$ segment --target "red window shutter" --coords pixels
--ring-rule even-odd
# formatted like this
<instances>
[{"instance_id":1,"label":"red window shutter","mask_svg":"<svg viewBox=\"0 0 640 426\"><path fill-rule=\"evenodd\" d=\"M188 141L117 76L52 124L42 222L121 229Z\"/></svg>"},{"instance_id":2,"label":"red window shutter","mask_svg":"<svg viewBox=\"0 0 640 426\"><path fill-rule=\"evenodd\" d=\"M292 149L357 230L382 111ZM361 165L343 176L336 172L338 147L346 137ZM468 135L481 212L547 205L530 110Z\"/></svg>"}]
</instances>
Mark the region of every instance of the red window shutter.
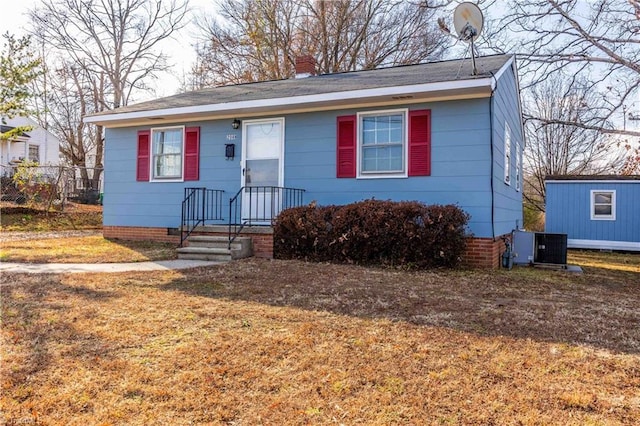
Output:
<instances>
[{"instance_id":1,"label":"red window shutter","mask_svg":"<svg viewBox=\"0 0 640 426\"><path fill-rule=\"evenodd\" d=\"M356 115L349 116L341 116L337 118L337 178L356 178Z\"/></svg>"},{"instance_id":2,"label":"red window shutter","mask_svg":"<svg viewBox=\"0 0 640 426\"><path fill-rule=\"evenodd\" d=\"M184 170L184 181L192 181L199 180L199 151L200 129L199 127L189 127L185 129L185 152L184 159L185 163Z\"/></svg>"},{"instance_id":3,"label":"red window shutter","mask_svg":"<svg viewBox=\"0 0 640 426\"><path fill-rule=\"evenodd\" d=\"M408 154L409 165L408 176L429 176L431 171L431 110L416 110L409 112L409 143Z\"/></svg>"},{"instance_id":4,"label":"red window shutter","mask_svg":"<svg viewBox=\"0 0 640 426\"><path fill-rule=\"evenodd\" d=\"M138 132L137 162L136 165L137 169L136 176L137 181L149 181L150 167L150 130L142 130Z\"/></svg>"}]
</instances>

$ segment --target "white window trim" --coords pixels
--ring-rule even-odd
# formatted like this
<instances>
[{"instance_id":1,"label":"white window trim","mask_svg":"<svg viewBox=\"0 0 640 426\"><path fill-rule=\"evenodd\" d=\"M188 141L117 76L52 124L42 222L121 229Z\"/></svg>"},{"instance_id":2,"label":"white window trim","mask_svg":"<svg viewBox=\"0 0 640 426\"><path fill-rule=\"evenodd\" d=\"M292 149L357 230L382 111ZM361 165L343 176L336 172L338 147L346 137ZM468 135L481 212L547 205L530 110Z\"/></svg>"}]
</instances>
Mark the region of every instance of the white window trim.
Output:
<instances>
[{"instance_id":1,"label":"white window trim","mask_svg":"<svg viewBox=\"0 0 640 426\"><path fill-rule=\"evenodd\" d=\"M408 108L399 109L381 110L358 112L356 120L356 166L357 170L356 179L373 179L408 178L408 167L409 129ZM402 113L404 122L403 131L403 172L386 172L363 173L361 169L362 151L362 132L361 123L362 117L371 116L397 114Z\"/></svg>"},{"instance_id":2,"label":"white window trim","mask_svg":"<svg viewBox=\"0 0 640 426\"><path fill-rule=\"evenodd\" d=\"M150 166L150 182L184 182L185 154L185 126L166 126L164 127L158 127L150 129L150 151L150 162L149 160ZM155 131L171 130L172 129L181 129L182 133L182 143L181 154L182 158L181 165L181 176L178 178L170 177L172 178L154 177L154 148L153 135Z\"/></svg>"},{"instance_id":3,"label":"white window trim","mask_svg":"<svg viewBox=\"0 0 640 426\"><path fill-rule=\"evenodd\" d=\"M509 125L505 121L504 142L504 183L510 186L511 184L511 163L510 165L511 159L511 131Z\"/></svg>"},{"instance_id":4,"label":"white window trim","mask_svg":"<svg viewBox=\"0 0 640 426\"><path fill-rule=\"evenodd\" d=\"M590 191L590 216L591 220L601 220L616 221L616 190L602 189L595 189ZM611 203L612 206L611 215L595 215L595 193L608 193L612 194L612 198Z\"/></svg>"}]
</instances>

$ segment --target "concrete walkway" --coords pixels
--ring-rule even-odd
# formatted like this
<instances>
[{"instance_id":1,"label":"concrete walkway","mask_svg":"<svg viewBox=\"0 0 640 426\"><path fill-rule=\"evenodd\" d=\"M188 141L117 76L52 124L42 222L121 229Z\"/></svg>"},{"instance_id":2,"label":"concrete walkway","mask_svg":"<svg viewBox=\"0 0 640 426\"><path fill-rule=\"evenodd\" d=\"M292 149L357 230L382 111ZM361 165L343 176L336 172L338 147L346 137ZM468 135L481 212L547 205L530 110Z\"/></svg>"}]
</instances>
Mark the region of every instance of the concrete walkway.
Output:
<instances>
[{"instance_id":1,"label":"concrete walkway","mask_svg":"<svg viewBox=\"0 0 640 426\"><path fill-rule=\"evenodd\" d=\"M64 264L60 263L38 264L14 263L0 263L0 272L29 273L92 273L94 272L101 273L141 271L177 270L205 266L210 266L226 263L224 262L219 262L195 260L179 260L172 260L152 262L118 263L75 264L73 263Z\"/></svg>"}]
</instances>

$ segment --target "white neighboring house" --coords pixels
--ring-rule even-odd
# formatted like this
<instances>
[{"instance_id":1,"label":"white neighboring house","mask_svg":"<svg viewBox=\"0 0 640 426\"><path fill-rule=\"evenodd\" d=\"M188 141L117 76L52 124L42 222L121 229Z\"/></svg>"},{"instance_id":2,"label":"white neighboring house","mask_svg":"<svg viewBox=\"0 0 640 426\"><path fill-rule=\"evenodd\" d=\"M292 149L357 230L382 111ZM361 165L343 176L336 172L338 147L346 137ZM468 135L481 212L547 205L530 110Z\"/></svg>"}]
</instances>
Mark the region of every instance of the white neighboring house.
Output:
<instances>
[{"instance_id":1,"label":"white neighboring house","mask_svg":"<svg viewBox=\"0 0 640 426\"><path fill-rule=\"evenodd\" d=\"M41 165L57 165L60 163L59 152L60 140L54 135L40 126L37 122L28 117L16 117L9 119L4 119L6 124L2 124L2 133L16 127L23 126L32 126L33 129L20 136L7 140L0 140L0 166L10 166L15 165L25 159L39 163Z\"/></svg>"}]
</instances>

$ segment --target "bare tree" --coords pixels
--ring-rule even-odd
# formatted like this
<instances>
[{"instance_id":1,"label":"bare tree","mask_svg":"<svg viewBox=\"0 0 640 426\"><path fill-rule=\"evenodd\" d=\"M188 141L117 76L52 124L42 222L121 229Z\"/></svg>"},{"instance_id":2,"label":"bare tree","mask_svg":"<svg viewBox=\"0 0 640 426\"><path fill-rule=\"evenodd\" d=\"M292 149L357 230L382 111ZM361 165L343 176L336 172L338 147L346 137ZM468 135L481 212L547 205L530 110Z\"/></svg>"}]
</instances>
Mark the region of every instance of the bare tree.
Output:
<instances>
[{"instance_id":1,"label":"bare tree","mask_svg":"<svg viewBox=\"0 0 640 426\"><path fill-rule=\"evenodd\" d=\"M43 0L40 7L31 11L30 15L37 33L45 40L53 52L59 52L72 60L77 66L81 66L94 73L103 73L109 81L109 97L101 100L101 109L111 109L126 105L133 91L146 89L148 80L167 68L166 55L158 51L158 44L183 26L187 3L178 3L174 0Z\"/></svg>"},{"instance_id":2,"label":"bare tree","mask_svg":"<svg viewBox=\"0 0 640 426\"><path fill-rule=\"evenodd\" d=\"M525 150L524 161L524 178L525 182L524 199L528 205L540 211L545 212L545 177L551 175L570 175L612 173L620 171L623 153L620 149L620 138L615 135L604 134L597 130L589 128L591 123L600 121L598 111L603 101L591 89L589 84L582 84L574 79L557 73L552 80L548 80L533 87L526 103L525 128L528 144ZM574 126L574 122L584 123L586 127Z\"/></svg>"},{"instance_id":3,"label":"bare tree","mask_svg":"<svg viewBox=\"0 0 640 426\"><path fill-rule=\"evenodd\" d=\"M95 188L102 169L103 142L102 127L85 126L82 120L84 115L127 105L133 94L142 90L147 90L150 81L167 68L166 55L159 50L159 44L184 25L187 3L174 0L43 0L39 7L29 12L34 26L32 32L42 45L49 63L48 83L42 85L52 85L46 98L52 130L64 142L61 151L70 164L84 167L91 165L95 168L94 175L82 175L85 184Z\"/></svg>"},{"instance_id":4,"label":"bare tree","mask_svg":"<svg viewBox=\"0 0 640 426\"><path fill-rule=\"evenodd\" d=\"M589 89L606 101L591 105L595 113L588 123L557 117L553 123L561 121L566 124L603 133L640 137L640 132L626 127L627 112L633 106L640 108L637 100L640 92L640 3L636 0L599 0L595 1L579 0L512 0L507 15L501 17L501 31L512 41L501 48L517 52L522 62L524 88L553 78L560 73L574 76L574 84L583 85L587 84Z\"/></svg>"},{"instance_id":5,"label":"bare tree","mask_svg":"<svg viewBox=\"0 0 640 426\"><path fill-rule=\"evenodd\" d=\"M333 1L311 0L220 0L218 16L201 16L198 21L202 39L197 48L198 60L193 70L194 87L285 78L293 76L296 56L307 53L316 59L318 72L325 73L377 68L381 66L413 63L442 56L448 38L437 30L433 10L424 6L423 2L411 2L396 0L339 0Z\"/></svg>"},{"instance_id":6,"label":"bare tree","mask_svg":"<svg viewBox=\"0 0 640 426\"><path fill-rule=\"evenodd\" d=\"M104 91L108 81L104 74L91 74L83 67L79 67L72 63L63 61L58 64L53 64L49 73L49 89L47 93L47 104L52 114L48 115L49 130L58 135L61 141L60 152L69 164L79 167L80 176L86 188L98 189L99 182L103 166L103 144L102 127L85 124L82 120L83 116L100 108L100 99L104 99Z\"/></svg>"}]
</instances>

